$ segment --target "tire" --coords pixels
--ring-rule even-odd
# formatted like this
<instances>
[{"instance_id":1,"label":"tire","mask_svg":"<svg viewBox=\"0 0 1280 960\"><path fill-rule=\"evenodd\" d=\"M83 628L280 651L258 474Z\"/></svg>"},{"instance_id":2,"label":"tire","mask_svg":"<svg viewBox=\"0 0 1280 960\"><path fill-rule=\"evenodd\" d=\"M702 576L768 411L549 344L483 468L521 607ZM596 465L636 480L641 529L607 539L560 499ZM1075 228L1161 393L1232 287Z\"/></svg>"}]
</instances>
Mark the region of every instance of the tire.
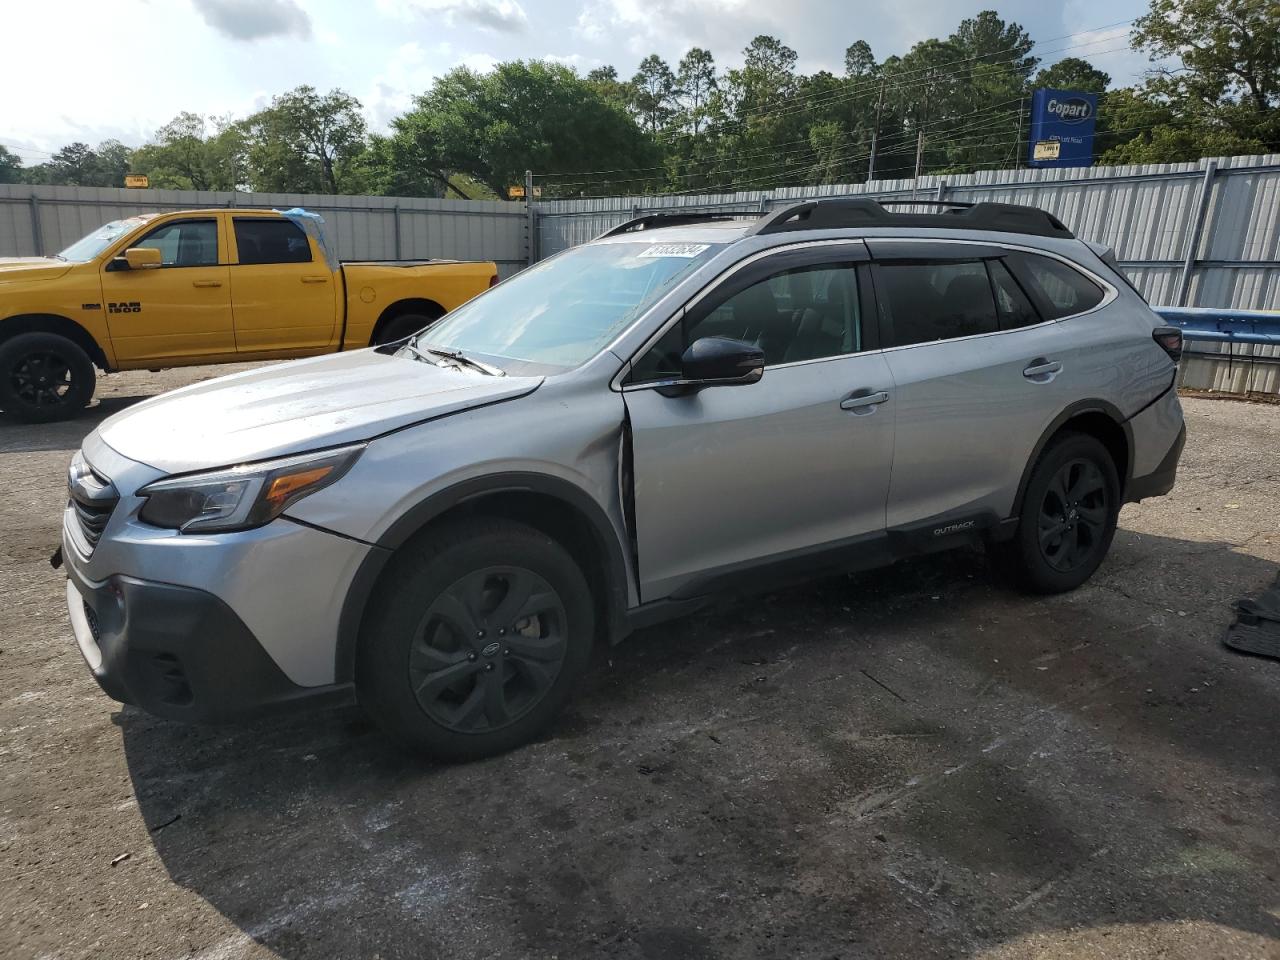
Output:
<instances>
[{"instance_id":1,"label":"tire","mask_svg":"<svg viewBox=\"0 0 1280 960\"><path fill-rule=\"evenodd\" d=\"M545 534L518 522L485 518L451 524L408 545L395 556L368 605L357 654L355 682L358 700L386 732L409 748L438 760L459 761L494 755L526 743L542 732L564 706L588 665L595 631L592 597L585 576L565 549Z\"/></svg>"},{"instance_id":2,"label":"tire","mask_svg":"<svg viewBox=\"0 0 1280 960\"><path fill-rule=\"evenodd\" d=\"M54 333L34 332L16 335L0 344L0 408L16 419L31 423L44 423L73 418L84 408L94 393L96 378L93 364L84 350L70 339Z\"/></svg>"},{"instance_id":3,"label":"tire","mask_svg":"<svg viewBox=\"0 0 1280 960\"><path fill-rule=\"evenodd\" d=\"M406 313L389 320L379 329L373 339L371 346L378 346L399 341L404 339L423 329L438 320L442 314L431 315L415 313Z\"/></svg>"},{"instance_id":4,"label":"tire","mask_svg":"<svg viewBox=\"0 0 1280 960\"><path fill-rule=\"evenodd\" d=\"M1073 590L1088 580L1102 562L1114 537L1120 504L1120 486L1115 464L1105 446L1093 436L1069 431L1052 440L1032 470L1025 493L1014 539L1000 546L999 561L1018 586L1032 593L1049 594Z\"/></svg>"}]
</instances>

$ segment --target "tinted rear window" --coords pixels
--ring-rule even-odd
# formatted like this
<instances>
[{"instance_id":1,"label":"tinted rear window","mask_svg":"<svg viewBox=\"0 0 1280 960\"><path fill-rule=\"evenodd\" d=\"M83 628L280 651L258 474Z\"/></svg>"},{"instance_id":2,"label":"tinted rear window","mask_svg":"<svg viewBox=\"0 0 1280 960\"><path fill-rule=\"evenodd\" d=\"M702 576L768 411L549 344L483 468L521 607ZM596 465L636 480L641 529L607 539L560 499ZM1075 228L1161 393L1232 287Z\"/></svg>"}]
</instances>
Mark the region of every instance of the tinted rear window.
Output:
<instances>
[{"instance_id":1,"label":"tinted rear window","mask_svg":"<svg viewBox=\"0 0 1280 960\"><path fill-rule=\"evenodd\" d=\"M888 341L885 346L901 346L994 332L1000 327L986 266L981 260L964 261L909 263L882 262L877 268L876 283L878 298L888 314Z\"/></svg>"},{"instance_id":2,"label":"tinted rear window","mask_svg":"<svg viewBox=\"0 0 1280 960\"><path fill-rule=\"evenodd\" d=\"M1021 281L1038 300L1047 319L1057 319L1085 312L1097 306L1104 298L1104 290L1079 271L1058 260L1033 254L1017 254L1009 258Z\"/></svg>"},{"instance_id":3,"label":"tinted rear window","mask_svg":"<svg viewBox=\"0 0 1280 960\"><path fill-rule=\"evenodd\" d=\"M309 244L303 231L290 221L261 218L247 218L234 220L239 264L261 264L310 262L312 258Z\"/></svg>"}]
</instances>

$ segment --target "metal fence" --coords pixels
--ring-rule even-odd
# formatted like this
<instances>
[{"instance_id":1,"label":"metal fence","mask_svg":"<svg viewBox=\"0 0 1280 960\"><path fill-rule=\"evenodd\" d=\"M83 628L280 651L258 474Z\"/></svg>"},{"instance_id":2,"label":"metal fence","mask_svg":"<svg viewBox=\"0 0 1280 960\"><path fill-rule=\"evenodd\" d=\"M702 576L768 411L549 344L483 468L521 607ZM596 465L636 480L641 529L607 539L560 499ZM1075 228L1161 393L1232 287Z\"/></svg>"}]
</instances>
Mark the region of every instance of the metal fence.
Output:
<instances>
[{"instance_id":1,"label":"metal fence","mask_svg":"<svg viewBox=\"0 0 1280 960\"><path fill-rule=\"evenodd\" d=\"M1112 246L1126 273L1152 304L1280 311L1280 155L1204 159L1197 163L1068 169L1004 170L950 176L717 194L613 197L535 203L534 260L584 242L633 216L675 208L760 214L797 201L834 197L1007 202L1037 206L1056 214L1080 237ZM1238 393L1280 394L1280 346L1230 341L1198 344L1195 355L1184 360L1182 375L1184 386Z\"/></svg>"},{"instance_id":2,"label":"metal fence","mask_svg":"<svg viewBox=\"0 0 1280 960\"><path fill-rule=\"evenodd\" d=\"M148 212L210 208L288 208L300 206L323 215L342 259L413 259L444 258L497 261L502 277L515 272L528 263L528 218L524 203L383 197L156 190L16 185L0 185L0 257L56 253L104 222Z\"/></svg>"},{"instance_id":3,"label":"metal fence","mask_svg":"<svg viewBox=\"0 0 1280 960\"><path fill-rule=\"evenodd\" d=\"M1154 304L1280 310L1280 155L1208 159L1196 163L1068 169L1004 170L906 180L874 181L868 184L816 186L721 194L616 197L536 203L536 259L588 240L630 217L675 207L759 213L805 199L858 196L900 199L1012 202L1037 206L1054 213L1082 238L1111 245L1133 281Z\"/></svg>"}]
</instances>

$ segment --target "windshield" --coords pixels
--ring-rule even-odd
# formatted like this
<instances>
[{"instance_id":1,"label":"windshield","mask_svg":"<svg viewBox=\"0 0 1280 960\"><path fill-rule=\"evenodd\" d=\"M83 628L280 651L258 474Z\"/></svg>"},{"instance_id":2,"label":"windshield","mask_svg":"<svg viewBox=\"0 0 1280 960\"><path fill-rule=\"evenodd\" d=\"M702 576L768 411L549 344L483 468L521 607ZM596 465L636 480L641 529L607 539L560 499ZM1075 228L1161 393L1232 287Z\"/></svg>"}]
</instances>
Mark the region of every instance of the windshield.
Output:
<instances>
[{"instance_id":1,"label":"windshield","mask_svg":"<svg viewBox=\"0 0 1280 960\"><path fill-rule=\"evenodd\" d=\"M528 270L448 314L417 337L413 344L425 348L439 348L570 369L590 359L628 324L667 292L677 281L699 267L724 246L719 243L658 243L642 241L593 244L577 247Z\"/></svg>"},{"instance_id":2,"label":"windshield","mask_svg":"<svg viewBox=\"0 0 1280 960\"><path fill-rule=\"evenodd\" d=\"M144 224L148 218L142 216L108 222L60 252L59 257L74 262L86 262L93 259L120 237Z\"/></svg>"}]
</instances>

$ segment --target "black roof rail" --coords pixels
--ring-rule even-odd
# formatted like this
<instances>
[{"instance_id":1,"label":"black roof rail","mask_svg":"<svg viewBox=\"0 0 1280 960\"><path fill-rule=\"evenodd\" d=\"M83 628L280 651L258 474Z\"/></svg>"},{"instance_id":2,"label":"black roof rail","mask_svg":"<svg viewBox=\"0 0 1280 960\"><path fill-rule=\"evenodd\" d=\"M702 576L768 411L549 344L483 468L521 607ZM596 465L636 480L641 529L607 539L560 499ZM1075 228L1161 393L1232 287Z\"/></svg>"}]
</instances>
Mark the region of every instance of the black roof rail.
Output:
<instances>
[{"instance_id":1,"label":"black roof rail","mask_svg":"<svg viewBox=\"0 0 1280 960\"><path fill-rule=\"evenodd\" d=\"M691 211L651 213L636 217L611 228L593 239L597 240L630 232L660 227L668 227L727 220L749 217L759 217L759 209L748 212L705 211L701 212Z\"/></svg>"},{"instance_id":2,"label":"black roof rail","mask_svg":"<svg viewBox=\"0 0 1280 960\"><path fill-rule=\"evenodd\" d=\"M774 212L764 217L749 230L748 234L771 234L792 231L863 227L918 227L981 230L1071 239L1075 236L1061 221L1046 211L1030 206L990 202L967 203L926 200L895 200L880 202L871 198L854 197L801 202ZM902 204L945 207L940 213L901 213L888 210L885 206Z\"/></svg>"}]
</instances>

